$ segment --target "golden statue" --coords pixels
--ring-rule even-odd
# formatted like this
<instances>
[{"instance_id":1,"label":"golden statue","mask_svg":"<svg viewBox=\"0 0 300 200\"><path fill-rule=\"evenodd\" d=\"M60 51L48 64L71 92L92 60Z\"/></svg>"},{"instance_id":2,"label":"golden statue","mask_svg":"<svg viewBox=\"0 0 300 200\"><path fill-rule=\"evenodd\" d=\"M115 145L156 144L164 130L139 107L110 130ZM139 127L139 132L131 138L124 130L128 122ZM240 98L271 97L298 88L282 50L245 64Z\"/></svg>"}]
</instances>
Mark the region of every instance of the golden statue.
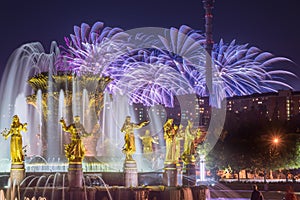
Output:
<instances>
[{"instance_id":1,"label":"golden statue","mask_svg":"<svg viewBox=\"0 0 300 200\"><path fill-rule=\"evenodd\" d=\"M185 130L184 145L184 151L182 155L182 158L185 163L195 162L195 160L196 160L194 156L195 152L195 144L194 142L196 137L192 130L193 126L193 124L192 122L188 120L188 124Z\"/></svg>"},{"instance_id":2,"label":"golden statue","mask_svg":"<svg viewBox=\"0 0 300 200\"><path fill-rule=\"evenodd\" d=\"M173 119L168 119L166 123L165 122L163 129L164 127L164 138L166 141L166 150L165 163L176 163L176 162L178 158L175 157L176 151L176 136L178 128L178 126L174 125L173 124Z\"/></svg>"},{"instance_id":3,"label":"golden statue","mask_svg":"<svg viewBox=\"0 0 300 200\"><path fill-rule=\"evenodd\" d=\"M144 136L140 136L141 141L142 139L143 148L143 152L146 153L151 153L153 152L152 143L158 144L157 140L156 140L150 135L150 131L148 129L147 131L146 129L145 134Z\"/></svg>"},{"instance_id":4,"label":"golden statue","mask_svg":"<svg viewBox=\"0 0 300 200\"><path fill-rule=\"evenodd\" d=\"M176 139L175 137L176 142L176 146L175 159L179 159L180 158L181 148L181 142L184 138L184 130L182 125L180 123L176 136L175 135Z\"/></svg>"},{"instance_id":5,"label":"golden statue","mask_svg":"<svg viewBox=\"0 0 300 200\"><path fill-rule=\"evenodd\" d=\"M135 144L134 129L138 129L143 127L144 126L149 123L148 121L137 124L131 122L131 117L129 116L127 116L123 125L121 129L121 132L125 133L124 139L125 143L122 151L125 155L126 153L126 160L133 160L132 155L135 153L136 149Z\"/></svg>"},{"instance_id":6,"label":"golden statue","mask_svg":"<svg viewBox=\"0 0 300 200\"><path fill-rule=\"evenodd\" d=\"M14 115L12 121L10 130L5 129L1 134L3 135L5 139L8 139L9 136L11 136L10 149L12 164L22 164L24 161L24 155L22 143L22 138L21 131L26 132L27 132L27 123L22 124L21 122L20 124L19 117L16 115Z\"/></svg>"},{"instance_id":7,"label":"golden statue","mask_svg":"<svg viewBox=\"0 0 300 200\"><path fill-rule=\"evenodd\" d=\"M63 131L67 132L71 134L71 143L65 145L65 152L67 159L68 157L69 162L82 162L83 159L85 154L85 149L83 145L82 140L81 138L84 137L90 136L91 134L86 132L85 128L83 126L80 122L80 118L79 116L75 116L74 118L74 122L68 126L66 126L66 123L64 119L62 117L60 121Z\"/></svg>"},{"instance_id":8,"label":"golden statue","mask_svg":"<svg viewBox=\"0 0 300 200\"><path fill-rule=\"evenodd\" d=\"M203 132L200 127L198 127L195 132L195 138L194 142L196 147L199 143L200 144L203 143L205 139L206 133ZM222 141L222 138L221 139Z\"/></svg>"}]
</instances>

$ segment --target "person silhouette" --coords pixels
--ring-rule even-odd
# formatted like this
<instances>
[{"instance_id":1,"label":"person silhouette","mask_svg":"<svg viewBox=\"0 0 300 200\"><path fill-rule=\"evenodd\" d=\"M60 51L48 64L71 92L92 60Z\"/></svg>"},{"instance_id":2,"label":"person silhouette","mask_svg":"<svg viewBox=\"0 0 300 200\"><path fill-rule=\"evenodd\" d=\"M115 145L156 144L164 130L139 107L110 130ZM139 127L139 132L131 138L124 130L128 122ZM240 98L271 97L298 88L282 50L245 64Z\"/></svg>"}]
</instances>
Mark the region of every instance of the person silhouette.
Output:
<instances>
[{"instance_id":1,"label":"person silhouette","mask_svg":"<svg viewBox=\"0 0 300 200\"><path fill-rule=\"evenodd\" d=\"M264 200L264 198L262 194L258 189L258 186L256 185L251 186L253 187L253 190L251 196L251 200Z\"/></svg>"},{"instance_id":2,"label":"person silhouette","mask_svg":"<svg viewBox=\"0 0 300 200\"><path fill-rule=\"evenodd\" d=\"M285 196L285 200L297 200L297 198L296 194L295 194L293 189L292 186L288 186L287 189Z\"/></svg>"}]
</instances>

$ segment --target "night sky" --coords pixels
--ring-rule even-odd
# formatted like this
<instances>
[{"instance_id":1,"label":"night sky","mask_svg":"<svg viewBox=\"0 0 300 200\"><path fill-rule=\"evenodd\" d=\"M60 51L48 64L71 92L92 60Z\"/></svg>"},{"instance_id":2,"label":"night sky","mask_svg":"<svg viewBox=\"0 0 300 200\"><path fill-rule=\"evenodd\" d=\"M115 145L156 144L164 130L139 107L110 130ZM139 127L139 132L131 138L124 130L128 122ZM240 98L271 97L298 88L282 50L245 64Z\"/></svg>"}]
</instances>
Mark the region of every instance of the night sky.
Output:
<instances>
[{"instance_id":1,"label":"night sky","mask_svg":"<svg viewBox=\"0 0 300 200\"><path fill-rule=\"evenodd\" d=\"M30 0L22 1L17 0L1 2L0 13L1 30L0 45L0 69L1 75L8 59L12 52L23 44L37 41L42 43L48 53L51 41L56 40L60 45L64 45L64 38L73 32L73 25L79 25L84 22L91 25L97 21L103 21L107 26L116 27L120 27L125 30L142 27L162 27L166 28L175 27L185 24L195 29L204 30L204 12L202 0L187 0L183 1L159 0L144 1L132 0L127 1L113 0L105 1L101 0L93 1L89 0L81 1L55 1ZM268 51L278 56L284 56L293 60L296 64L288 68L295 73L300 73L300 14L299 9L300 5L299 0L247 0L216 0L213 12L214 16L213 27L214 42L218 42L222 37L226 43L234 39L240 44L249 43L250 46L255 46L265 51Z\"/></svg>"}]
</instances>

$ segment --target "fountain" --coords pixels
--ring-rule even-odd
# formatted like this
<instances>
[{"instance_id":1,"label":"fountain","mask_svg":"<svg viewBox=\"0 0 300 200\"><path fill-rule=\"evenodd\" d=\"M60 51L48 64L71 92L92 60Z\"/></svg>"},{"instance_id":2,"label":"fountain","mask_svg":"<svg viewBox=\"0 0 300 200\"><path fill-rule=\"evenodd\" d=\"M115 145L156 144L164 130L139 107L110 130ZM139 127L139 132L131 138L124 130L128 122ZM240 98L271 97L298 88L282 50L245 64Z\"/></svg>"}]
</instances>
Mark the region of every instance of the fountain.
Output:
<instances>
[{"instance_id":1,"label":"fountain","mask_svg":"<svg viewBox=\"0 0 300 200\"><path fill-rule=\"evenodd\" d=\"M22 136L26 151L25 168L26 176L12 184L11 188L18 188L19 195L30 198L39 197L50 199L97 199L101 198L120 199L178 199L182 198L193 199L204 199L207 192L207 186L197 186L196 167L196 145L207 141L211 149L217 140L224 122L226 94L232 95L240 91L244 93L258 90L260 85L266 90L271 82L261 82L273 76L257 67L259 60L252 64L256 69L243 73L243 77L248 77L246 82L236 86L236 90L232 90L233 85L224 74L219 71L222 65L218 51L213 54L218 65L212 65L212 71L215 75L212 81L212 88L216 90L213 97L211 126L207 128L207 137L198 135L200 128L198 96L202 97L207 95L204 72L206 53L203 49L204 36L188 27L150 30L156 32L147 35L139 29L126 32L118 28L104 27L103 23L97 22L91 28L86 24L74 28L74 34L66 39L67 48L60 50L54 42L48 55L39 43L25 44L15 51L9 61L1 82L0 91L4 95L0 96L1 129L9 127L12 116L17 115L21 121L28 121L28 132ZM143 154L141 141L134 138L148 131L158 144L154 144L151 154ZM0 143L4 150L0 155L0 159L9 159L9 145L1 138ZM242 48L242 54L228 54L247 57L247 62L257 55L254 48L249 53ZM201 175L200 180L204 181L204 164L205 158L201 155ZM8 172L9 168L4 162L0 164L0 172ZM266 63L268 59L277 60L270 57L264 59L262 55L261 62ZM226 48L219 47L219 51L226 51ZM72 134L70 139L65 132ZM15 190L7 189L8 193ZM122 132L126 133L124 140ZM245 88L249 84L249 91ZM122 123L127 119L129 123ZM282 69L279 73L285 73ZM182 131L184 125L186 130Z\"/></svg>"},{"instance_id":2,"label":"fountain","mask_svg":"<svg viewBox=\"0 0 300 200\"><path fill-rule=\"evenodd\" d=\"M133 111L134 105L128 105L129 99L122 92L118 94L111 91L120 88L112 87L117 78L106 73L94 73L90 71L63 70L59 61L61 53L54 42L49 54L44 53L42 46L37 43L22 45L14 54L8 63L1 86L1 91L8 94L6 99L2 98L1 111L2 128L6 127L12 114L28 122L28 133L23 135L23 142L26 146L26 159L21 172L25 175L17 179L11 174L12 184L8 188L6 198L12 199L16 196L29 198L38 197L47 199L51 198L76 199L94 199L102 190L93 185L87 186L87 177L98 174L102 181L106 180L104 186L116 182L118 186L108 188L107 192L112 199L119 199L125 196L146 199L148 195L158 198L162 198L174 196L180 196L180 190L171 188L178 185L176 181L165 185L173 187L168 188L153 186L140 186L147 182L147 176L140 176L138 171L147 170L143 172L147 174L152 167L144 165L142 170L138 166L144 158L141 152L141 144L131 139L134 135L133 131L128 129L141 128L141 132L145 132L145 127L149 122L137 124L129 122L133 127L129 128L125 123L121 129L121 122L127 116L132 116L134 121L138 121ZM125 134L125 144L123 148L125 159L121 168L122 160L120 161L121 154L122 134L123 130ZM176 159L171 162L175 167L174 174L169 174L168 179L172 180L177 178ZM78 127L84 127L89 134L88 138L81 138L84 134L78 132ZM155 167L160 171L149 172L159 178L163 170L163 165ZM161 136L163 131L158 128L148 127L153 130L158 129L155 134L160 134L160 147L164 142ZM6 151L0 157L7 157L7 143L0 141ZM163 153L164 149L159 149L153 153L154 158ZM101 147L108 148L112 146L114 151L100 151ZM9 85L10 80L19 80L19 84ZM71 141L64 132L71 132ZM153 184L158 185L162 183L158 178ZM134 156L136 143L139 153ZM79 117L75 117L72 124L72 116L81 116L81 123ZM153 164L153 160L147 163ZM153 119L157 122L162 120ZM15 194L16 188L19 193ZM13 172L14 163L11 168Z\"/></svg>"}]
</instances>

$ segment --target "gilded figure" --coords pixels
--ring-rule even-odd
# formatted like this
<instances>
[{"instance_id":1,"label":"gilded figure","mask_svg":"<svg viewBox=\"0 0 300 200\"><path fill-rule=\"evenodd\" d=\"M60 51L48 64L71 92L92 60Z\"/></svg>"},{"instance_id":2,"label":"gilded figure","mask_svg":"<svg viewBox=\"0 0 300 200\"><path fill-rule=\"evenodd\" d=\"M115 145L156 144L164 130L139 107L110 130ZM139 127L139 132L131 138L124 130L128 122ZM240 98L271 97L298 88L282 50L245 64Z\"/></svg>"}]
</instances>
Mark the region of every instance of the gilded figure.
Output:
<instances>
[{"instance_id":1,"label":"gilded figure","mask_svg":"<svg viewBox=\"0 0 300 200\"><path fill-rule=\"evenodd\" d=\"M91 134L86 132L85 128L83 126L80 122L80 118L79 116L75 116L74 118L74 122L68 126L67 126L65 121L62 117L60 121L63 131L71 134L71 141L70 143L65 145L65 152L67 159L68 157L69 162L82 162L83 159L85 154L85 149L82 142L82 138L90 136Z\"/></svg>"},{"instance_id":2,"label":"gilded figure","mask_svg":"<svg viewBox=\"0 0 300 200\"><path fill-rule=\"evenodd\" d=\"M145 133L145 135L143 136L138 137L142 140L143 148L143 153L152 153L153 151L153 147L152 145L153 143L158 144L157 140L155 140L155 138L150 135L150 130L146 130Z\"/></svg>"},{"instance_id":3,"label":"gilded figure","mask_svg":"<svg viewBox=\"0 0 300 200\"><path fill-rule=\"evenodd\" d=\"M175 159L176 149L176 135L178 130L178 126L173 124L173 119L169 118L171 119L166 120L168 121L164 124L164 138L166 142L166 150L165 163L176 163L177 159L176 157Z\"/></svg>"},{"instance_id":4,"label":"gilded figure","mask_svg":"<svg viewBox=\"0 0 300 200\"><path fill-rule=\"evenodd\" d=\"M11 156L12 164L19 164L24 162L24 155L22 143L22 138L21 131L26 132L27 132L27 123L21 124L19 118L16 114L15 116L14 114L10 129L8 130L6 129L1 133L5 139L8 139L9 136L11 136L10 147L10 152Z\"/></svg>"},{"instance_id":5,"label":"gilded figure","mask_svg":"<svg viewBox=\"0 0 300 200\"><path fill-rule=\"evenodd\" d=\"M124 144L122 152L126 155L126 160L133 160L132 155L136 152L135 139L134 133L134 129L139 129L143 127L149 123L148 121L142 122L139 124L138 124L131 122L131 117L129 116L127 116L123 125L121 129L121 132L125 133L124 138L125 143Z\"/></svg>"}]
</instances>

